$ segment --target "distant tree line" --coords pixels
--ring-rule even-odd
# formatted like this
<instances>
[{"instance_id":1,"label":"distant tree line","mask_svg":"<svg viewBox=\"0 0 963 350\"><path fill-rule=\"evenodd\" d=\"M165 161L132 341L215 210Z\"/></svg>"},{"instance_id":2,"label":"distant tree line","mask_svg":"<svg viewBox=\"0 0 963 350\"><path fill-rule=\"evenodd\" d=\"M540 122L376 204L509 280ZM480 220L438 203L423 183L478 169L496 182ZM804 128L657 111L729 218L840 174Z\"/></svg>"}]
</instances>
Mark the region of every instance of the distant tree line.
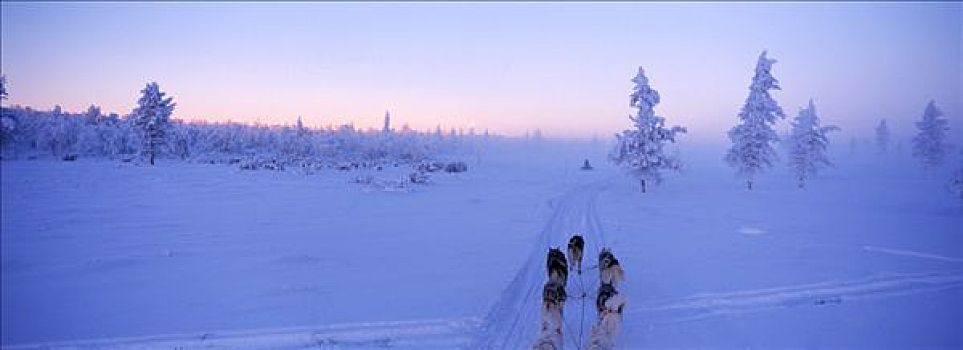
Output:
<instances>
[{"instance_id":1,"label":"distant tree line","mask_svg":"<svg viewBox=\"0 0 963 350\"><path fill-rule=\"evenodd\" d=\"M439 127L432 131L416 131L405 126L398 130L392 129L386 114L384 130L361 130L350 124L326 128L306 128L299 117L293 126L192 121L188 122L171 118L176 104L160 88L158 84L151 82L143 89L136 108L130 114L103 113L99 107L92 105L83 113L65 112L58 106L46 112L28 107L0 107L0 144L4 158L51 157L69 159L88 157L142 161L152 165L156 158L189 160L208 163L234 163L249 159L258 159L289 164L333 164L348 162L359 164L412 163L462 151L493 136L486 131L484 135L452 130L445 132ZM0 77L0 97L7 98L7 86L5 77Z\"/></svg>"}]
</instances>

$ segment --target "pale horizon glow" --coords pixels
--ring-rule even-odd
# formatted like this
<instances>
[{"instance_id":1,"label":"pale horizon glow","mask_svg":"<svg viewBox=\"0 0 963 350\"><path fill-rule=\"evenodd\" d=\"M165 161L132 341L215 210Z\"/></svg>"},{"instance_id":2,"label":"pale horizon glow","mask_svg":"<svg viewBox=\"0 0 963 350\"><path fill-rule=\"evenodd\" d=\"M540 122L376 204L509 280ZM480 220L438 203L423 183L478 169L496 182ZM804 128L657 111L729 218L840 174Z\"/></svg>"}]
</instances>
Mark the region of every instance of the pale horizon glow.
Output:
<instances>
[{"instance_id":1,"label":"pale horizon glow","mask_svg":"<svg viewBox=\"0 0 963 350\"><path fill-rule=\"evenodd\" d=\"M761 50L778 60L772 71L784 89L773 94L790 118L812 97L822 122L841 126L845 136L868 137L880 118L887 118L896 138L907 138L931 98L951 121L954 135L963 135L963 3L951 3L289 3L2 3L2 71L7 77L10 96L3 104L48 109L58 104L68 111L82 111L93 103L110 112L129 113L146 82L157 81L176 101L175 119L277 124L292 124L300 114L306 125L316 127L351 123L362 128L380 128L385 110L391 110L394 128L407 124L417 130L460 128L517 135L539 128L548 137L607 137L628 126L630 80L640 65L663 100L655 112L690 130L685 140L716 142L724 139L746 97L754 63Z\"/></svg>"}]
</instances>

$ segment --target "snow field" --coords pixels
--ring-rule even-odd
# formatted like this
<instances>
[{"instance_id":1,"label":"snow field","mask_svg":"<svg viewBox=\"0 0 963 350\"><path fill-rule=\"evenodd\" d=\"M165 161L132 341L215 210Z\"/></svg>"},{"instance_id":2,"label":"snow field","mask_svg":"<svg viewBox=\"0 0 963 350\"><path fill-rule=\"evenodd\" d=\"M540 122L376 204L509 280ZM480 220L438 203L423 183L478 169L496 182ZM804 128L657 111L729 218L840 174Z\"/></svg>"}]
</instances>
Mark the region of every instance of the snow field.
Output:
<instances>
[{"instance_id":1,"label":"snow field","mask_svg":"<svg viewBox=\"0 0 963 350\"><path fill-rule=\"evenodd\" d=\"M535 339L546 248L560 246L576 231L586 237L585 274L571 274L565 316L566 348L578 348L595 322L594 294L598 281L594 266L600 246L612 247L627 275L619 290L628 300L620 343L621 348L959 348L963 338L954 326L963 320L963 237L963 207L943 190L940 177L908 167L884 166L877 158L831 155L838 163L800 191L784 166L758 177L752 192L746 191L722 160L721 149L693 150L683 154L688 169L642 195L636 182L602 160L605 145L545 145L499 144L471 156L469 173L432 175L432 184L403 192L380 191L349 182L361 173L328 171L308 176L294 172L240 171L233 167L163 162L152 168L105 161L6 161L2 164L2 340L4 348L347 348L526 348ZM403 175L403 169L369 173L387 179ZM587 157L597 170L577 170Z\"/></svg>"}]
</instances>

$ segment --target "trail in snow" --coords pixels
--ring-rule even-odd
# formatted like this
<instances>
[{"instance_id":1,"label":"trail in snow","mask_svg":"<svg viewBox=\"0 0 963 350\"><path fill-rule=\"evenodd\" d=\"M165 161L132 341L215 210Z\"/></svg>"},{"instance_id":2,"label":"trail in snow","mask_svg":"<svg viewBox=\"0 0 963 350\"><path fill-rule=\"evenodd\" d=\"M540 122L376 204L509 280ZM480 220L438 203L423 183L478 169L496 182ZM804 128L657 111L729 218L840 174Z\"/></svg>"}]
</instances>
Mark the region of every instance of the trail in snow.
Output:
<instances>
[{"instance_id":1,"label":"trail in snow","mask_svg":"<svg viewBox=\"0 0 963 350\"><path fill-rule=\"evenodd\" d=\"M963 259L950 257L929 253L907 250L896 249L872 246L863 246L864 251L889 254L894 255L906 256L951 262L962 263Z\"/></svg>"},{"instance_id":2,"label":"trail in snow","mask_svg":"<svg viewBox=\"0 0 963 350\"><path fill-rule=\"evenodd\" d=\"M553 211L525 263L484 319L471 318L342 324L311 327L188 334L32 344L4 347L11 350L58 349L104 349L109 348L138 349L172 348L177 349L328 349L350 348L355 349L384 348L402 349L461 348L517 349L529 347L537 334L542 287L546 279L545 266L545 254L549 247L564 247L572 234L581 233L586 241L582 276L572 271L567 287L569 295L565 309L565 346L575 350L581 348L588 336L597 316L594 304L595 292L598 285L598 270L592 268L600 248L605 246L605 236L596 212L597 195L607 186L604 182L580 183L551 202Z\"/></svg>"},{"instance_id":3,"label":"trail in snow","mask_svg":"<svg viewBox=\"0 0 963 350\"><path fill-rule=\"evenodd\" d=\"M546 225L538 237L527 260L484 318L472 348L489 349L511 349L528 348L537 336L542 289L546 280L545 255L550 247L564 247L573 233L581 233L586 241L582 275L571 272L567 286L569 296L565 306L563 335L566 347L579 349L587 338L597 316L594 304L595 292L598 285L598 270L587 268L593 265L600 249L606 246L606 239L596 211L596 200L599 194L606 186L605 182L581 183L550 202L553 207L553 211Z\"/></svg>"},{"instance_id":4,"label":"trail in snow","mask_svg":"<svg viewBox=\"0 0 963 350\"><path fill-rule=\"evenodd\" d=\"M553 211L524 264L484 318L471 348L490 349L516 349L529 347L537 334L542 285L546 281L544 261L548 247L564 246L571 233L579 232L586 238L586 250L583 276L572 274L568 283L569 299L564 310L565 326L564 330L565 347L581 349L597 316L594 305L595 290L598 284L597 270L585 267L592 266L600 248L605 247L607 242L596 211L597 196L606 187L604 182L580 184L549 202ZM948 270L927 272L877 275L852 280L832 281L792 286L721 293L707 293L643 303L639 306L626 310L626 328L645 329L641 323L669 324L695 321L722 315L758 312L779 308L800 307L819 307L862 300L957 289L963 289L963 271ZM903 255L954 262L959 259L929 254L865 246L866 251ZM754 230L746 234L762 234L762 230ZM586 299L580 299L583 290Z\"/></svg>"},{"instance_id":5,"label":"trail in snow","mask_svg":"<svg viewBox=\"0 0 963 350\"><path fill-rule=\"evenodd\" d=\"M6 350L77 349L228 349L234 350L261 349L364 349L381 348L404 349L449 349L463 347L470 343L471 330L477 327L478 319L474 318L451 319L335 324L323 326L256 330L233 332L221 332L107 339L84 341L54 342L1 347Z\"/></svg>"},{"instance_id":6,"label":"trail in snow","mask_svg":"<svg viewBox=\"0 0 963 350\"><path fill-rule=\"evenodd\" d=\"M626 309L627 314L644 314L649 323L676 323L700 320L711 317L732 314L755 312L777 308L808 306L820 306L868 299L938 291L953 289L963 289L963 271L936 271L932 272L897 274L886 274L851 280L826 282L784 287L721 293L707 293L647 303L635 308Z\"/></svg>"}]
</instances>

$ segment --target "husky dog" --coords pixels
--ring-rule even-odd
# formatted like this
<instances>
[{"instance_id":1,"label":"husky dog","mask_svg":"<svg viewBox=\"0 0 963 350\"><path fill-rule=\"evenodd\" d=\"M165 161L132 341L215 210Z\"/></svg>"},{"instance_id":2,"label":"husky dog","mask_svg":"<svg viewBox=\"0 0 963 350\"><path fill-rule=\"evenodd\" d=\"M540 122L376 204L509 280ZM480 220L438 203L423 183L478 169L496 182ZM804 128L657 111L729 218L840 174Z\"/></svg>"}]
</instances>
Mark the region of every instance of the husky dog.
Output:
<instances>
[{"instance_id":1,"label":"husky dog","mask_svg":"<svg viewBox=\"0 0 963 350\"><path fill-rule=\"evenodd\" d=\"M533 344L532 349L541 350L559 350L563 348L562 325L561 309L552 307L551 309L542 309L542 316L538 337Z\"/></svg>"},{"instance_id":2,"label":"husky dog","mask_svg":"<svg viewBox=\"0 0 963 350\"><path fill-rule=\"evenodd\" d=\"M558 281L550 280L544 285L543 292L543 307L548 308L552 306L557 306L560 311L567 297L564 285Z\"/></svg>"},{"instance_id":3,"label":"husky dog","mask_svg":"<svg viewBox=\"0 0 963 350\"><path fill-rule=\"evenodd\" d=\"M599 263L600 279L601 283L616 286L624 280L624 273L618 261L608 248L603 248L599 255Z\"/></svg>"},{"instance_id":4,"label":"husky dog","mask_svg":"<svg viewBox=\"0 0 963 350\"><path fill-rule=\"evenodd\" d=\"M550 281L555 281L559 283L564 287L567 283L568 271L568 264L564 254L559 248L550 248L550 249L547 255L547 262L546 262L548 277Z\"/></svg>"},{"instance_id":5,"label":"husky dog","mask_svg":"<svg viewBox=\"0 0 963 350\"><path fill-rule=\"evenodd\" d=\"M567 246L570 260L574 263L570 268L576 268L579 275L582 273L582 264L584 248L584 240L582 236L575 234L570 239Z\"/></svg>"},{"instance_id":6,"label":"husky dog","mask_svg":"<svg viewBox=\"0 0 963 350\"><path fill-rule=\"evenodd\" d=\"M611 298L619 294L613 285L609 283L601 282L597 292L596 305L598 312L601 317L606 309L605 303Z\"/></svg>"},{"instance_id":7,"label":"husky dog","mask_svg":"<svg viewBox=\"0 0 963 350\"><path fill-rule=\"evenodd\" d=\"M614 255L609 248L602 248L599 254L599 259L598 266L600 270L612 265L613 263L617 264L617 259L615 259Z\"/></svg>"},{"instance_id":8,"label":"husky dog","mask_svg":"<svg viewBox=\"0 0 963 350\"><path fill-rule=\"evenodd\" d=\"M599 321L592 329L588 344L586 348L594 350L609 350L615 348L615 341L619 334L621 329L622 319L622 311L626 303L626 298L619 294L609 284L603 284L600 288L599 296L597 301L601 301L600 304ZM602 286L609 286L614 294L608 294L603 300Z\"/></svg>"},{"instance_id":9,"label":"husky dog","mask_svg":"<svg viewBox=\"0 0 963 350\"><path fill-rule=\"evenodd\" d=\"M551 280L545 283L543 290L543 299L539 331L539 335L533 345L532 349L545 350L558 350L563 348L562 326L563 322L562 313L565 297L565 290L563 285L556 281Z\"/></svg>"},{"instance_id":10,"label":"husky dog","mask_svg":"<svg viewBox=\"0 0 963 350\"><path fill-rule=\"evenodd\" d=\"M565 288L568 275L568 265L564 253L558 248L550 248L547 257L546 263L548 279L543 288L543 298L539 331L539 335L533 345L533 349L544 350L558 350L563 348L562 326L562 312L566 298Z\"/></svg>"}]
</instances>

